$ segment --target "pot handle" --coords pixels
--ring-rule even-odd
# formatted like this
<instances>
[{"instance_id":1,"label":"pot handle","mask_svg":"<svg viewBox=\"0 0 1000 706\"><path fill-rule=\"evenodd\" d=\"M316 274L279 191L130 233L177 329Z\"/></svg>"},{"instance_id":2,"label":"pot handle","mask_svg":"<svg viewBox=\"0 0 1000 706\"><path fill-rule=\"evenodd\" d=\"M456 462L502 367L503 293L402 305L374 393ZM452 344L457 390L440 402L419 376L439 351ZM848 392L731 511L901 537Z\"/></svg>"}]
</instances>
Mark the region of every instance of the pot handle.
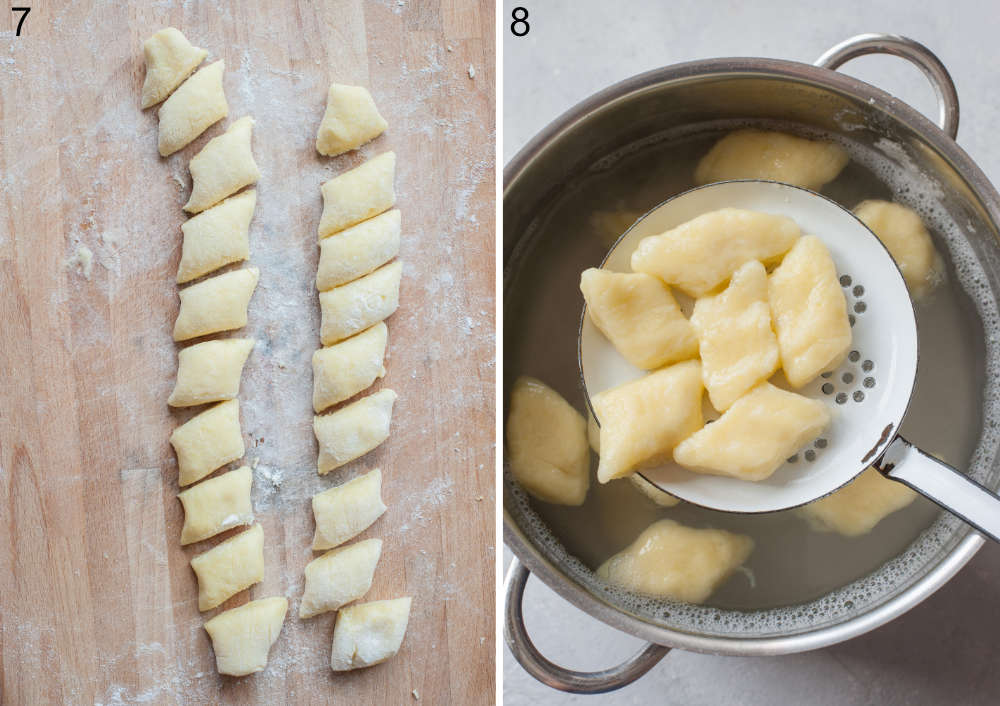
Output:
<instances>
[{"instance_id":1,"label":"pot handle","mask_svg":"<svg viewBox=\"0 0 1000 706\"><path fill-rule=\"evenodd\" d=\"M506 644L521 666L534 678L550 687L566 692L582 694L606 693L626 686L645 674L669 652L671 648L651 643L622 663L612 668L594 672L582 672L570 670L555 664L543 656L536 648L527 634L523 618L522 606L524 590L530 571L514 558L509 567L505 581L505 607L504 636Z\"/></svg>"},{"instance_id":2,"label":"pot handle","mask_svg":"<svg viewBox=\"0 0 1000 706\"><path fill-rule=\"evenodd\" d=\"M884 453L873 465L889 478L902 482L933 501L946 510L962 519L994 540L1000 542L1000 497L946 464L924 453L901 437L896 437L889 445Z\"/></svg>"},{"instance_id":3,"label":"pot handle","mask_svg":"<svg viewBox=\"0 0 1000 706\"><path fill-rule=\"evenodd\" d=\"M851 59L868 54L878 53L895 55L905 59L919 68L931 83L936 95L939 109L938 124L942 131L954 139L957 135L959 120L959 102L955 85L947 69L937 56L922 44L903 36L887 34L872 33L854 36L831 48L816 60L815 65L826 69L835 70Z\"/></svg>"}]
</instances>

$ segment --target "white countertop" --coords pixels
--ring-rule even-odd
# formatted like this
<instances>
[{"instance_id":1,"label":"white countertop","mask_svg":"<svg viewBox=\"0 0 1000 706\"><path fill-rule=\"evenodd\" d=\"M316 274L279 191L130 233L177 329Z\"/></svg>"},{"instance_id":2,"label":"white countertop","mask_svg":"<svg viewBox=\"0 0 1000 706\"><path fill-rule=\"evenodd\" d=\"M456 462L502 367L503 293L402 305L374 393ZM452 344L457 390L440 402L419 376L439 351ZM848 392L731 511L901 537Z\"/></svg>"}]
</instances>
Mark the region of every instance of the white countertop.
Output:
<instances>
[{"instance_id":1,"label":"white countertop","mask_svg":"<svg viewBox=\"0 0 1000 706\"><path fill-rule=\"evenodd\" d=\"M870 1L846 0L839 3L779 0L761 3L691 0L612 2L593 0L505 1L503 18L503 156L505 163L538 131L572 105L608 85L643 71L678 62L717 56L765 56L811 62L830 46L861 32L891 32L922 41L943 60L957 85L962 110L958 141L995 183L1000 182L1000 143L992 134L1000 112L998 15L985 13L984 4L965 0L937 3L895 2L892 10ZM779 703L819 705L870 704L886 705L993 704L1000 701L1000 670L995 659L1000 636L1000 547L989 543L951 582L909 613L870 634L824 650L774 658L719 657L674 651L640 681L618 692L598 697L564 695L536 682L504 651L504 704L682 704L686 706L749 706ZM566 667L585 670L608 667L640 648L640 641L606 626L571 606L533 578L526 591L525 614L531 636L544 655ZM843 71L880 87L930 115L937 115L933 93L917 68L893 57L869 56L848 63ZM517 4L529 8L531 28L526 38L510 36L511 11ZM512 555L505 548L505 567Z\"/></svg>"}]
</instances>

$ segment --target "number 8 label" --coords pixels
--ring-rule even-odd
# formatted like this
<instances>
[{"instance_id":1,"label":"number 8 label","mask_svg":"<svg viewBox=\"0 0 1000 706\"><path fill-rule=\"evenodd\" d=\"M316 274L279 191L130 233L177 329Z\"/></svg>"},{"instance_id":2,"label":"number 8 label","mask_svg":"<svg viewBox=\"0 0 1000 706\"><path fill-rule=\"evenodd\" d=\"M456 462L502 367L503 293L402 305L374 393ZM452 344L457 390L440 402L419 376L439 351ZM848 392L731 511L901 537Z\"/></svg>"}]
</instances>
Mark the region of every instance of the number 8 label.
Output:
<instances>
[{"instance_id":1,"label":"number 8 label","mask_svg":"<svg viewBox=\"0 0 1000 706\"><path fill-rule=\"evenodd\" d=\"M519 37L525 36L530 31L530 24L526 21L529 15L528 10L523 7L515 7L512 12L512 17L513 21L510 26L513 35Z\"/></svg>"}]
</instances>

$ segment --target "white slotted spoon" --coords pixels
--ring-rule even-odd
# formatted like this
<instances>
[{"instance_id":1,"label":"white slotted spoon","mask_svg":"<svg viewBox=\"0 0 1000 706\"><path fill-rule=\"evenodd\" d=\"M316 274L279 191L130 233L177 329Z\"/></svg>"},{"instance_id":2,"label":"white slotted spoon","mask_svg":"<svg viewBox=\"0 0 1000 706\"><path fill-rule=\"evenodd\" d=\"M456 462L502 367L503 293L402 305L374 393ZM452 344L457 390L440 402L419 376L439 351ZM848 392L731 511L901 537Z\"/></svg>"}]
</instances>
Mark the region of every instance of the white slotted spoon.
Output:
<instances>
[{"instance_id":1,"label":"white slotted spoon","mask_svg":"<svg viewBox=\"0 0 1000 706\"><path fill-rule=\"evenodd\" d=\"M912 393L918 362L917 328L911 301L901 273L881 241L850 212L815 192L776 182L740 179L696 188L665 201L636 222L615 244L600 267L611 271L630 272L630 257L642 238L664 232L709 211L732 207L792 217L805 234L815 235L828 247L840 277L852 322L853 341L847 358L837 370L820 377L796 392L828 404L833 421L822 436L788 460L768 479L754 483L731 477L696 473L673 464L640 471L642 476L665 492L695 504L722 511L756 513L783 510L811 502L845 485L871 464L888 477L908 485L1000 542L1000 498L955 470L925 454L897 434ZM592 323L584 308L580 327L579 366L589 408L592 396L645 375L649 372L630 365Z\"/></svg>"}]
</instances>

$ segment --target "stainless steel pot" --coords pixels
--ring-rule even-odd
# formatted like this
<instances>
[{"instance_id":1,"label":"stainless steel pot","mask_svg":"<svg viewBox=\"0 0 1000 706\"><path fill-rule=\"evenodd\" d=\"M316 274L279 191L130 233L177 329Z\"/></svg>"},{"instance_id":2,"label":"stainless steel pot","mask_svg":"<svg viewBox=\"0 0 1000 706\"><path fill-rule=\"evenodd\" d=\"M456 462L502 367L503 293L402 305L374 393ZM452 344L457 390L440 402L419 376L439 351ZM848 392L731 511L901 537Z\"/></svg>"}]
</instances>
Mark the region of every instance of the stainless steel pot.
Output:
<instances>
[{"instance_id":1,"label":"stainless steel pot","mask_svg":"<svg viewBox=\"0 0 1000 706\"><path fill-rule=\"evenodd\" d=\"M926 47L906 38L889 35L859 35L829 50L813 65L759 58L714 59L680 64L642 74L607 89L569 110L536 137L505 167L504 214L505 298L530 239L539 237L535 216L576 176L600 159L668 127L724 120L781 120L849 136L853 140L873 144L886 139L902 147L907 165L935 180L944 206L955 221L968 223L968 245L982 270L979 283L994 301L1000 293L1000 196L979 168L955 142L959 115L957 93L945 67ZM974 555L985 540L960 522L942 525L939 549L908 573L895 573L895 584L884 588L870 603L787 628L775 623L733 634L672 624L669 620L621 604L582 578L576 561L551 549L516 501L508 475L504 495L504 540L516 556L506 578L505 640L516 658L531 675L554 688L579 693L598 693L622 687L650 670L672 647L708 653L731 655L774 655L816 649L858 636L904 613L943 585ZM649 645L621 665L596 673L573 672L552 663L536 650L525 630L521 610L523 591L530 571L565 599L605 623L649 641ZM835 71L843 62L867 53L890 53L912 62L922 70L938 95L939 111L937 125L881 90ZM968 471L971 476L994 491L1000 483L997 436L983 434Z\"/></svg>"}]
</instances>

